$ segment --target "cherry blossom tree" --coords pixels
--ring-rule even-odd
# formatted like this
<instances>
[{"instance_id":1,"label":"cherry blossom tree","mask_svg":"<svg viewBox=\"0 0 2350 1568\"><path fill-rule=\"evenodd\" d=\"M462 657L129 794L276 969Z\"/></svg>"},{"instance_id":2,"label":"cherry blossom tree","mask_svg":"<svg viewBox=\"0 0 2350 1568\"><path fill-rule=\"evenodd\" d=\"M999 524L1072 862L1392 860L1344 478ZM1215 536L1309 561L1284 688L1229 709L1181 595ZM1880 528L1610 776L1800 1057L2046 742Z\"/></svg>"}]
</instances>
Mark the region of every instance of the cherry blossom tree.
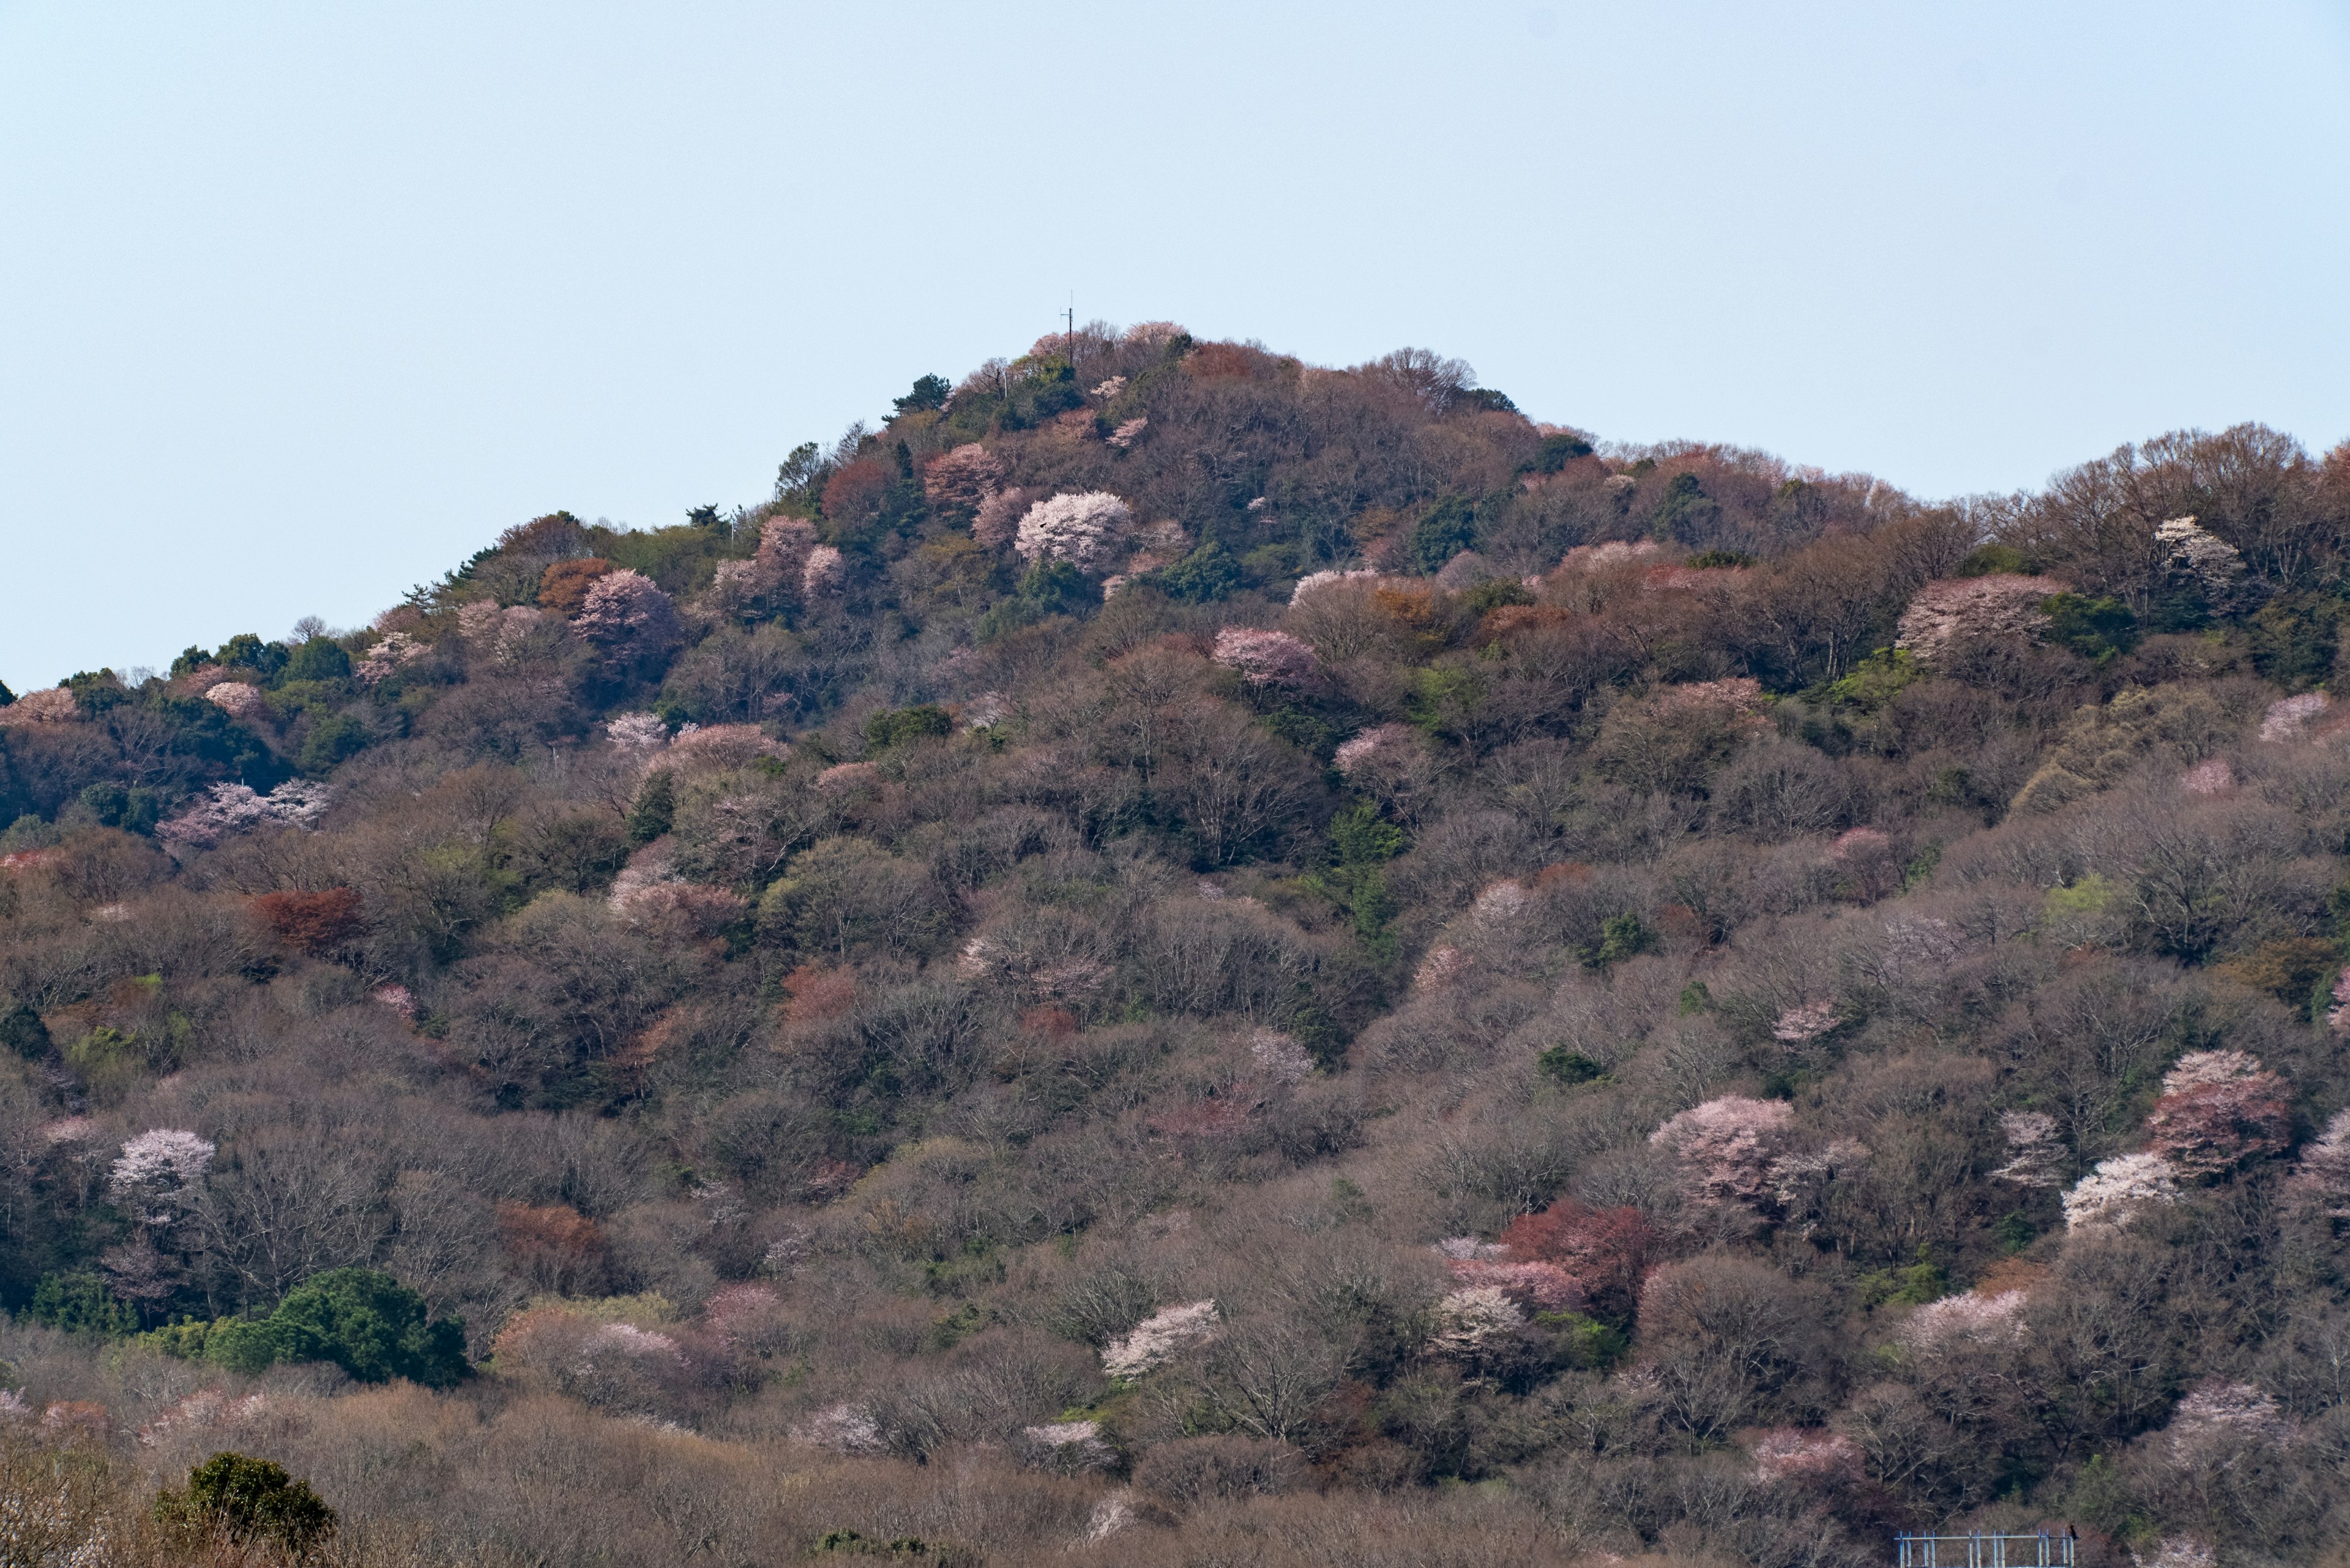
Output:
<instances>
[{"instance_id":1,"label":"cherry blossom tree","mask_svg":"<svg viewBox=\"0 0 2350 1568\"><path fill-rule=\"evenodd\" d=\"M632 570L619 569L599 577L588 591L576 626L580 634L616 659L657 659L674 647L683 633L670 597L649 578Z\"/></svg>"},{"instance_id":2,"label":"cherry blossom tree","mask_svg":"<svg viewBox=\"0 0 2350 1568\"><path fill-rule=\"evenodd\" d=\"M205 699L241 721L258 721L266 717L268 711L266 701L259 687L244 681L224 681L208 688L203 694Z\"/></svg>"},{"instance_id":3,"label":"cherry blossom tree","mask_svg":"<svg viewBox=\"0 0 2350 1568\"><path fill-rule=\"evenodd\" d=\"M1161 1309L1106 1346L1101 1354L1104 1371L1115 1378L1135 1378L1164 1364L1180 1350L1212 1338L1218 1330L1220 1314L1213 1300L1204 1300Z\"/></svg>"},{"instance_id":4,"label":"cherry blossom tree","mask_svg":"<svg viewBox=\"0 0 2350 1568\"><path fill-rule=\"evenodd\" d=\"M1862 1454L1852 1439L1844 1434L1815 1428L1782 1428L1765 1430L1753 1439L1752 1449L1758 1479L1768 1481L1804 1480L1860 1480L1863 1474Z\"/></svg>"},{"instance_id":5,"label":"cherry blossom tree","mask_svg":"<svg viewBox=\"0 0 2350 1568\"><path fill-rule=\"evenodd\" d=\"M2002 1112L2000 1123L2010 1151L2010 1161L1991 1173L1994 1178L2029 1188L2053 1188L2062 1184L2066 1154L2054 1116L2046 1114L2024 1111Z\"/></svg>"},{"instance_id":6,"label":"cherry blossom tree","mask_svg":"<svg viewBox=\"0 0 2350 1568\"><path fill-rule=\"evenodd\" d=\"M127 1140L110 1169L109 1193L142 1225L165 1228L183 1217L195 1201L217 1146L190 1131L156 1127Z\"/></svg>"},{"instance_id":7,"label":"cherry blossom tree","mask_svg":"<svg viewBox=\"0 0 2350 1568\"><path fill-rule=\"evenodd\" d=\"M974 512L1001 487L1005 472L1003 463L978 442L959 446L932 461L923 472L925 500L936 510L959 514Z\"/></svg>"},{"instance_id":8,"label":"cherry blossom tree","mask_svg":"<svg viewBox=\"0 0 2350 1568\"><path fill-rule=\"evenodd\" d=\"M2282 1080L2244 1052L2225 1050L2191 1053L2182 1057L2163 1080L2165 1092L2147 1118L2152 1147L2183 1179L2215 1178L2252 1160L2282 1151L2289 1145L2291 1120L2288 1090Z\"/></svg>"},{"instance_id":9,"label":"cherry blossom tree","mask_svg":"<svg viewBox=\"0 0 2350 1568\"><path fill-rule=\"evenodd\" d=\"M1124 500L1109 493L1100 491L1057 494L1036 504L1022 517L1014 542L1019 556L1033 564L1065 560L1086 572L1104 566L1121 543L1131 520L1131 510Z\"/></svg>"},{"instance_id":10,"label":"cherry blossom tree","mask_svg":"<svg viewBox=\"0 0 2350 1568\"><path fill-rule=\"evenodd\" d=\"M1408 724L1387 723L1366 730L1336 747L1334 765L1348 782L1377 798L1397 817L1408 825L1416 824L1434 800L1439 774L1438 758L1424 735Z\"/></svg>"},{"instance_id":11,"label":"cherry blossom tree","mask_svg":"<svg viewBox=\"0 0 2350 1568\"><path fill-rule=\"evenodd\" d=\"M1487 1356L1515 1337L1527 1321L1509 1294L1500 1285L1480 1285L1455 1290L1442 1297L1432 1311L1427 1349L1434 1355L1473 1361Z\"/></svg>"},{"instance_id":12,"label":"cherry blossom tree","mask_svg":"<svg viewBox=\"0 0 2350 1568\"><path fill-rule=\"evenodd\" d=\"M1649 1143L1678 1161L1693 1196L1714 1206L1735 1203L1759 1207L1771 1199L1773 1163L1786 1147L1791 1109L1783 1101L1762 1101L1731 1094L1679 1112L1650 1134Z\"/></svg>"},{"instance_id":13,"label":"cherry blossom tree","mask_svg":"<svg viewBox=\"0 0 2350 1568\"><path fill-rule=\"evenodd\" d=\"M427 657L432 648L405 630L395 630L388 633L371 647L355 668L354 673L362 682L372 685L389 677L400 668Z\"/></svg>"},{"instance_id":14,"label":"cherry blossom tree","mask_svg":"<svg viewBox=\"0 0 2350 1568\"><path fill-rule=\"evenodd\" d=\"M317 781L296 780L281 784L265 797L240 784L217 784L177 815L156 827L156 837L173 850L213 847L228 837L264 826L314 826L333 799L330 786Z\"/></svg>"},{"instance_id":15,"label":"cherry blossom tree","mask_svg":"<svg viewBox=\"0 0 2350 1568\"><path fill-rule=\"evenodd\" d=\"M1310 645L1280 631L1226 627L1217 633L1213 654L1214 662L1242 675L1253 687L1297 689L1310 684L1317 672L1318 661Z\"/></svg>"},{"instance_id":16,"label":"cherry blossom tree","mask_svg":"<svg viewBox=\"0 0 2350 1568\"><path fill-rule=\"evenodd\" d=\"M1449 1269L1464 1288L1493 1288L1501 1290L1514 1303L1531 1311L1568 1312L1582 1310L1588 1299L1581 1282L1558 1263L1542 1261L1520 1262L1470 1259L1451 1261Z\"/></svg>"},{"instance_id":17,"label":"cherry blossom tree","mask_svg":"<svg viewBox=\"0 0 2350 1568\"><path fill-rule=\"evenodd\" d=\"M2228 615L2242 607L2247 595L2246 568L2240 553L2231 545L2200 526L2195 515L2186 515L2159 523L2154 532L2156 545L2162 552L2164 567L2174 581L2199 588L2213 614Z\"/></svg>"},{"instance_id":18,"label":"cherry blossom tree","mask_svg":"<svg viewBox=\"0 0 2350 1568\"><path fill-rule=\"evenodd\" d=\"M2047 617L2039 607L2043 600L2066 589L2066 585L2052 578L1994 573L1991 576L1931 582L1917 593L1898 621L1896 647L1929 664L1961 642L2028 639L2047 625Z\"/></svg>"},{"instance_id":19,"label":"cherry blossom tree","mask_svg":"<svg viewBox=\"0 0 2350 1568\"><path fill-rule=\"evenodd\" d=\"M2265 710L2259 733L2259 740L2269 742L2286 742L2301 737L2312 722L2330 708L2330 699L2325 693L2312 691L2286 698L2272 703Z\"/></svg>"},{"instance_id":20,"label":"cherry blossom tree","mask_svg":"<svg viewBox=\"0 0 2350 1568\"><path fill-rule=\"evenodd\" d=\"M2166 1206L2178 1201L2178 1176L2159 1154L2136 1153L2103 1160L2066 1193L2063 1200L2068 1230L2078 1231L2119 1228L2148 1208Z\"/></svg>"},{"instance_id":21,"label":"cherry blossom tree","mask_svg":"<svg viewBox=\"0 0 2350 1568\"><path fill-rule=\"evenodd\" d=\"M845 581L845 561L842 553L831 545L818 545L810 551L802 569L799 587L804 597L811 600L834 595L839 592Z\"/></svg>"},{"instance_id":22,"label":"cherry blossom tree","mask_svg":"<svg viewBox=\"0 0 2350 1568\"><path fill-rule=\"evenodd\" d=\"M2287 1201L2301 1211L2331 1220L2350 1220L2350 1108L2336 1112L2322 1134L2303 1148L2293 1175L2287 1179L2284 1189Z\"/></svg>"},{"instance_id":23,"label":"cherry blossom tree","mask_svg":"<svg viewBox=\"0 0 2350 1568\"><path fill-rule=\"evenodd\" d=\"M2025 1333L2023 1313L2029 1294L2021 1289L1984 1295L1974 1292L1959 1294L1917 1307L1896 1331L1896 1342L1912 1353L1931 1353L1960 1346L1983 1346L2020 1341Z\"/></svg>"},{"instance_id":24,"label":"cherry blossom tree","mask_svg":"<svg viewBox=\"0 0 2350 1568\"><path fill-rule=\"evenodd\" d=\"M1326 569L1306 574L1298 580L1293 590L1290 604L1295 607L1311 596L1331 587L1350 582L1374 584L1379 579L1378 571L1367 569L1352 569L1345 570Z\"/></svg>"}]
</instances>

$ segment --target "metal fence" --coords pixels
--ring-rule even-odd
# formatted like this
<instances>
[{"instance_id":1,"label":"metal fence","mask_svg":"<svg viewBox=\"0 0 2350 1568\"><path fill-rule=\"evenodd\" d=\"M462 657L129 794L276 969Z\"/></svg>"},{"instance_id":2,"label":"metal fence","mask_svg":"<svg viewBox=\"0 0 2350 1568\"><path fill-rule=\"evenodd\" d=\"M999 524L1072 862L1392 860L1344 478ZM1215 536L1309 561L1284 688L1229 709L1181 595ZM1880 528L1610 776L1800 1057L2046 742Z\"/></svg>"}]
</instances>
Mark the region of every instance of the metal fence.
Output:
<instances>
[{"instance_id":1,"label":"metal fence","mask_svg":"<svg viewBox=\"0 0 2350 1568\"><path fill-rule=\"evenodd\" d=\"M1898 1535L1898 1568L2074 1568L2076 1542L2069 1531L2063 1533L2042 1532L2026 1534L1976 1533L1958 1535Z\"/></svg>"}]
</instances>

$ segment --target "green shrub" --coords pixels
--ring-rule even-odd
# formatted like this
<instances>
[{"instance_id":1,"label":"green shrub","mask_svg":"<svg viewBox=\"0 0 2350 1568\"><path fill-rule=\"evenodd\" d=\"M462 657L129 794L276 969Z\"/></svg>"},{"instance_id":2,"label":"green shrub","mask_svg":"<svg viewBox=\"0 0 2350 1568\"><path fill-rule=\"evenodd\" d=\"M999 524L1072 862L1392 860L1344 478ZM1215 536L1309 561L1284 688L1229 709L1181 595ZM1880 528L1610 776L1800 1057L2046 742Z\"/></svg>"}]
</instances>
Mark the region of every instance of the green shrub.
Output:
<instances>
[{"instance_id":1,"label":"green shrub","mask_svg":"<svg viewBox=\"0 0 2350 1568\"><path fill-rule=\"evenodd\" d=\"M1407 552L1411 562L1423 572L1435 573L1463 550L1470 549L1477 535L1473 505L1462 496L1447 496L1435 503L1415 524L1408 539Z\"/></svg>"},{"instance_id":2,"label":"green shrub","mask_svg":"<svg viewBox=\"0 0 2350 1568\"><path fill-rule=\"evenodd\" d=\"M1539 1070L1565 1085L1573 1085L1594 1082L1607 1076L1600 1063L1561 1044L1548 1047L1539 1054L1536 1064Z\"/></svg>"},{"instance_id":3,"label":"green shrub","mask_svg":"<svg viewBox=\"0 0 2350 1568\"><path fill-rule=\"evenodd\" d=\"M2041 603L2040 609L2050 618L2049 639L2086 658L2102 661L2132 650L2141 639L2137 617L2123 601L2111 597L2089 597L2067 592L2052 596Z\"/></svg>"},{"instance_id":4,"label":"green shrub","mask_svg":"<svg viewBox=\"0 0 2350 1568\"><path fill-rule=\"evenodd\" d=\"M93 1272L47 1274L37 1282L26 1313L33 1321L63 1331L120 1337L135 1333L139 1325L135 1310L108 1293L103 1281Z\"/></svg>"},{"instance_id":5,"label":"green shrub","mask_svg":"<svg viewBox=\"0 0 2350 1568\"><path fill-rule=\"evenodd\" d=\"M1546 437L1543 441L1536 457L1530 465L1533 472L1546 474L1555 474L1562 471L1569 462L1589 455L1595 451L1590 442L1577 436L1563 433Z\"/></svg>"},{"instance_id":6,"label":"green shrub","mask_svg":"<svg viewBox=\"0 0 2350 1568\"><path fill-rule=\"evenodd\" d=\"M306 1481L293 1478L276 1463L224 1450L191 1470L185 1488L160 1492L155 1511L160 1521L223 1535L238 1543L267 1539L296 1553L304 1552L335 1528L338 1515Z\"/></svg>"},{"instance_id":7,"label":"green shrub","mask_svg":"<svg viewBox=\"0 0 2350 1568\"><path fill-rule=\"evenodd\" d=\"M401 1377L432 1387L447 1387L471 1375L463 1355L463 1320L429 1321L422 1298L385 1272L362 1268L343 1268L317 1274L292 1291L268 1317L257 1320L232 1318L170 1325L145 1336L144 1344L163 1354L253 1375L280 1363L328 1362L360 1382L382 1382Z\"/></svg>"},{"instance_id":8,"label":"green shrub","mask_svg":"<svg viewBox=\"0 0 2350 1568\"><path fill-rule=\"evenodd\" d=\"M1223 599L1241 586L1244 576L1241 563L1213 539L1206 541L1157 575L1161 590L1179 602L1199 604Z\"/></svg>"},{"instance_id":9,"label":"green shrub","mask_svg":"<svg viewBox=\"0 0 2350 1568\"><path fill-rule=\"evenodd\" d=\"M463 1325L461 1320L429 1321L423 1298L385 1271L346 1267L317 1275L293 1290L266 1322L274 1336L276 1361L329 1361L360 1382L381 1382L402 1377L431 1387L448 1386L470 1375L463 1353Z\"/></svg>"},{"instance_id":10,"label":"green shrub","mask_svg":"<svg viewBox=\"0 0 2350 1568\"><path fill-rule=\"evenodd\" d=\"M101 826L141 833L151 831L159 817L161 805L151 791L139 787L128 787L109 779L88 785L80 793L78 802Z\"/></svg>"},{"instance_id":11,"label":"green shrub","mask_svg":"<svg viewBox=\"0 0 2350 1568\"><path fill-rule=\"evenodd\" d=\"M18 1002L0 1006L0 1045L28 1061L44 1062L55 1051L55 1043L41 1015L28 1004Z\"/></svg>"},{"instance_id":12,"label":"green shrub","mask_svg":"<svg viewBox=\"0 0 2350 1568\"><path fill-rule=\"evenodd\" d=\"M924 738L943 737L952 732L952 720L945 710L931 703L897 710L887 710L869 715L864 730L868 751L879 752Z\"/></svg>"},{"instance_id":13,"label":"green shrub","mask_svg":"<svg viewBox=\"0 0 2350 1568\"><path fill-rule=\"evenodd\" d=\"M671 831L675 814L675 784L673 773L668 768L655 770L639 787L627 817L627 829L631 841L639 845L648 844Z\"/></svg>"},{"instance_id":14,"label":"green shrub","mask_svg":"<svg viewBox=\"0 0 2350 1568\"><path fill-rule=\"evenodd\" d=\"M72 695L78 713L82 718L95 718L113 708L130 701L130 694L122 685L111 668L94 671L83 671L73 674L63 683Z\"/></svg>"},{"instance_id":15,"label":"green shrub","mask_svg":"<svg viewBox=\"0 0 2350 1568\"><path fill-rule=\"evenodd\" d=\"M1992 543L1981 545L1961 559L1953 574L1960 577L1975 577L1996 575L2029 575L2033 569L2032 565L2022 552L2010 545Z\"/></svg>"},{"instance_id":16,"label":"green shrub","mask_svg":"<svg viewBox=\"0 0 2350 1568\"><path fill-rule=\"evenodd\" d=\"M352 664L348 654L339 644L327 637L312 637L296 647L285 663L283 673L286 681L332 681L348 680L352 671Z\"/></svg>"},{"instance_id":17,"label":"green shrub","mask_svg":"<svg viewBox=\"0 0 2350 1568\"><path fill-rule=\"evenodd\" d=\"M324 774L365 748L369 739L366 726L349 714L336 713L323 716L313 723L301 746L297 761L305 773Z\"/></svg>"}]
</instances>

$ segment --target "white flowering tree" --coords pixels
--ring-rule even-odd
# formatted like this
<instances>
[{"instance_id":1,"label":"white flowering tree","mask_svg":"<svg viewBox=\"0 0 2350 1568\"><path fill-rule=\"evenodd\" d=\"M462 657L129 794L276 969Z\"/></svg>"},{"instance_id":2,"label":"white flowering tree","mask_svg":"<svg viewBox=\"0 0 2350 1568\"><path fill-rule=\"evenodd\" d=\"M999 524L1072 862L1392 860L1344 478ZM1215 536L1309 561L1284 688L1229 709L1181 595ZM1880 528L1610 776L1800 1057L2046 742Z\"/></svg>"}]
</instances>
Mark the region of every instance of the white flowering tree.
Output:
<instances>
[{"instance_id":1,"label":"white flowering tree","mask_svg":"<svg viewBox=\"0 0 2350 1568\"><path fill-rule=\"evenodd\" d=\"M1204 1300L1162 1309L1137 1324L1128 1334L1112 1341L1102 1352L1103 1368L1111 1377L1136 1378L1165 1364L1180 1351L1210 1339L1217 1333L1220 1314L1213 1300Z\"/></svg>"},{"instance_id":2,"label":"white flowering tree","mask_svg":"<svg viewBox=\"0 0 2350 1568\"><path fill-rule=\"evenodd\" d=\"M1236 672L1253 688L1300 689L1313 682L1319 663L1310 645L1281 631L1229 627L1218 630L1213 650L1214 663Z\"/></svg>"},{"instance_id":3,"label":"white flowering tree","mask_svg":"<svg viewBox=\"0 0 2350 1568\"><path fill-rule=\"evenodd\" d=\"M1131 510L1124 500L1108 492L1060 493L1035 504L1021 519L1013 543L1019 555L1033 565L1064 560L1082 571L1092 572L1107 565L1123 541L1131 522Z\"/></svg>"},{"instance_id":4,"label":"white flowering tree","mask_svg":"<svg viewBox=\"0 0 2350 1568\"><path fill-rule=\"evenodd\" d=\"M2080 1231L2119 1228L2148 1209L2177 1203L2179 1195L2176 1173L2158 1154L2135 1153L2103 1160L2066 1193L2063 1200L2068 1230Z\"/></svg>"},{"instance_id":5,"label":"white flowering tree","mask_svg":"<svg viewBox=\"0 0 2350 1568\"><path fill-rule=\"evenodd\" d=\"M217 1146L191 1131L158 1127L137 1135L124 1144L109 1172L109 1191L114 1201L141 1225L159 1230L167 1229L190 1212L200 1194Z\"/></svg>"}]
</instances>

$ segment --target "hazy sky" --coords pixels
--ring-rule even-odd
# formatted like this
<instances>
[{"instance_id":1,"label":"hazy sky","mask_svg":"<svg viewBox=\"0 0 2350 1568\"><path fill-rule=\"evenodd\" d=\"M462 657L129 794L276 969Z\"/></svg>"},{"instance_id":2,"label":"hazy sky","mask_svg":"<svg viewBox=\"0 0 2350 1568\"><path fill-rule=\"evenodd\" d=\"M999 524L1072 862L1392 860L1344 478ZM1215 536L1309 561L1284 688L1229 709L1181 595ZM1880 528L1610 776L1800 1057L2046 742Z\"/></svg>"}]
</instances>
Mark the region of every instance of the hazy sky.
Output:
<instances>
[{"instance_id":1,"label":"hazy sky","mask_svg":"<svg viewBox=\"0 0 2350 1568\"><path fill-rule=\"evenodd\" d=\"M960 373L1046 332L1073 289L1080 318L1166 319L1339 365L1411 343L1463 357L1531 414L1616 438L1726 440L1937 495L2037 484L2054 469L2169 428L2264 420L2322 449L2350 435L2350 0L1911 5L847 5L0 0L0 676L21 692L87 666L152 664L246 628L276 635L307 612L355 625L517 522L554 507L644 526L765 495L783 453L886 408L921 372Z\"/></svg>"}]
</instances>

